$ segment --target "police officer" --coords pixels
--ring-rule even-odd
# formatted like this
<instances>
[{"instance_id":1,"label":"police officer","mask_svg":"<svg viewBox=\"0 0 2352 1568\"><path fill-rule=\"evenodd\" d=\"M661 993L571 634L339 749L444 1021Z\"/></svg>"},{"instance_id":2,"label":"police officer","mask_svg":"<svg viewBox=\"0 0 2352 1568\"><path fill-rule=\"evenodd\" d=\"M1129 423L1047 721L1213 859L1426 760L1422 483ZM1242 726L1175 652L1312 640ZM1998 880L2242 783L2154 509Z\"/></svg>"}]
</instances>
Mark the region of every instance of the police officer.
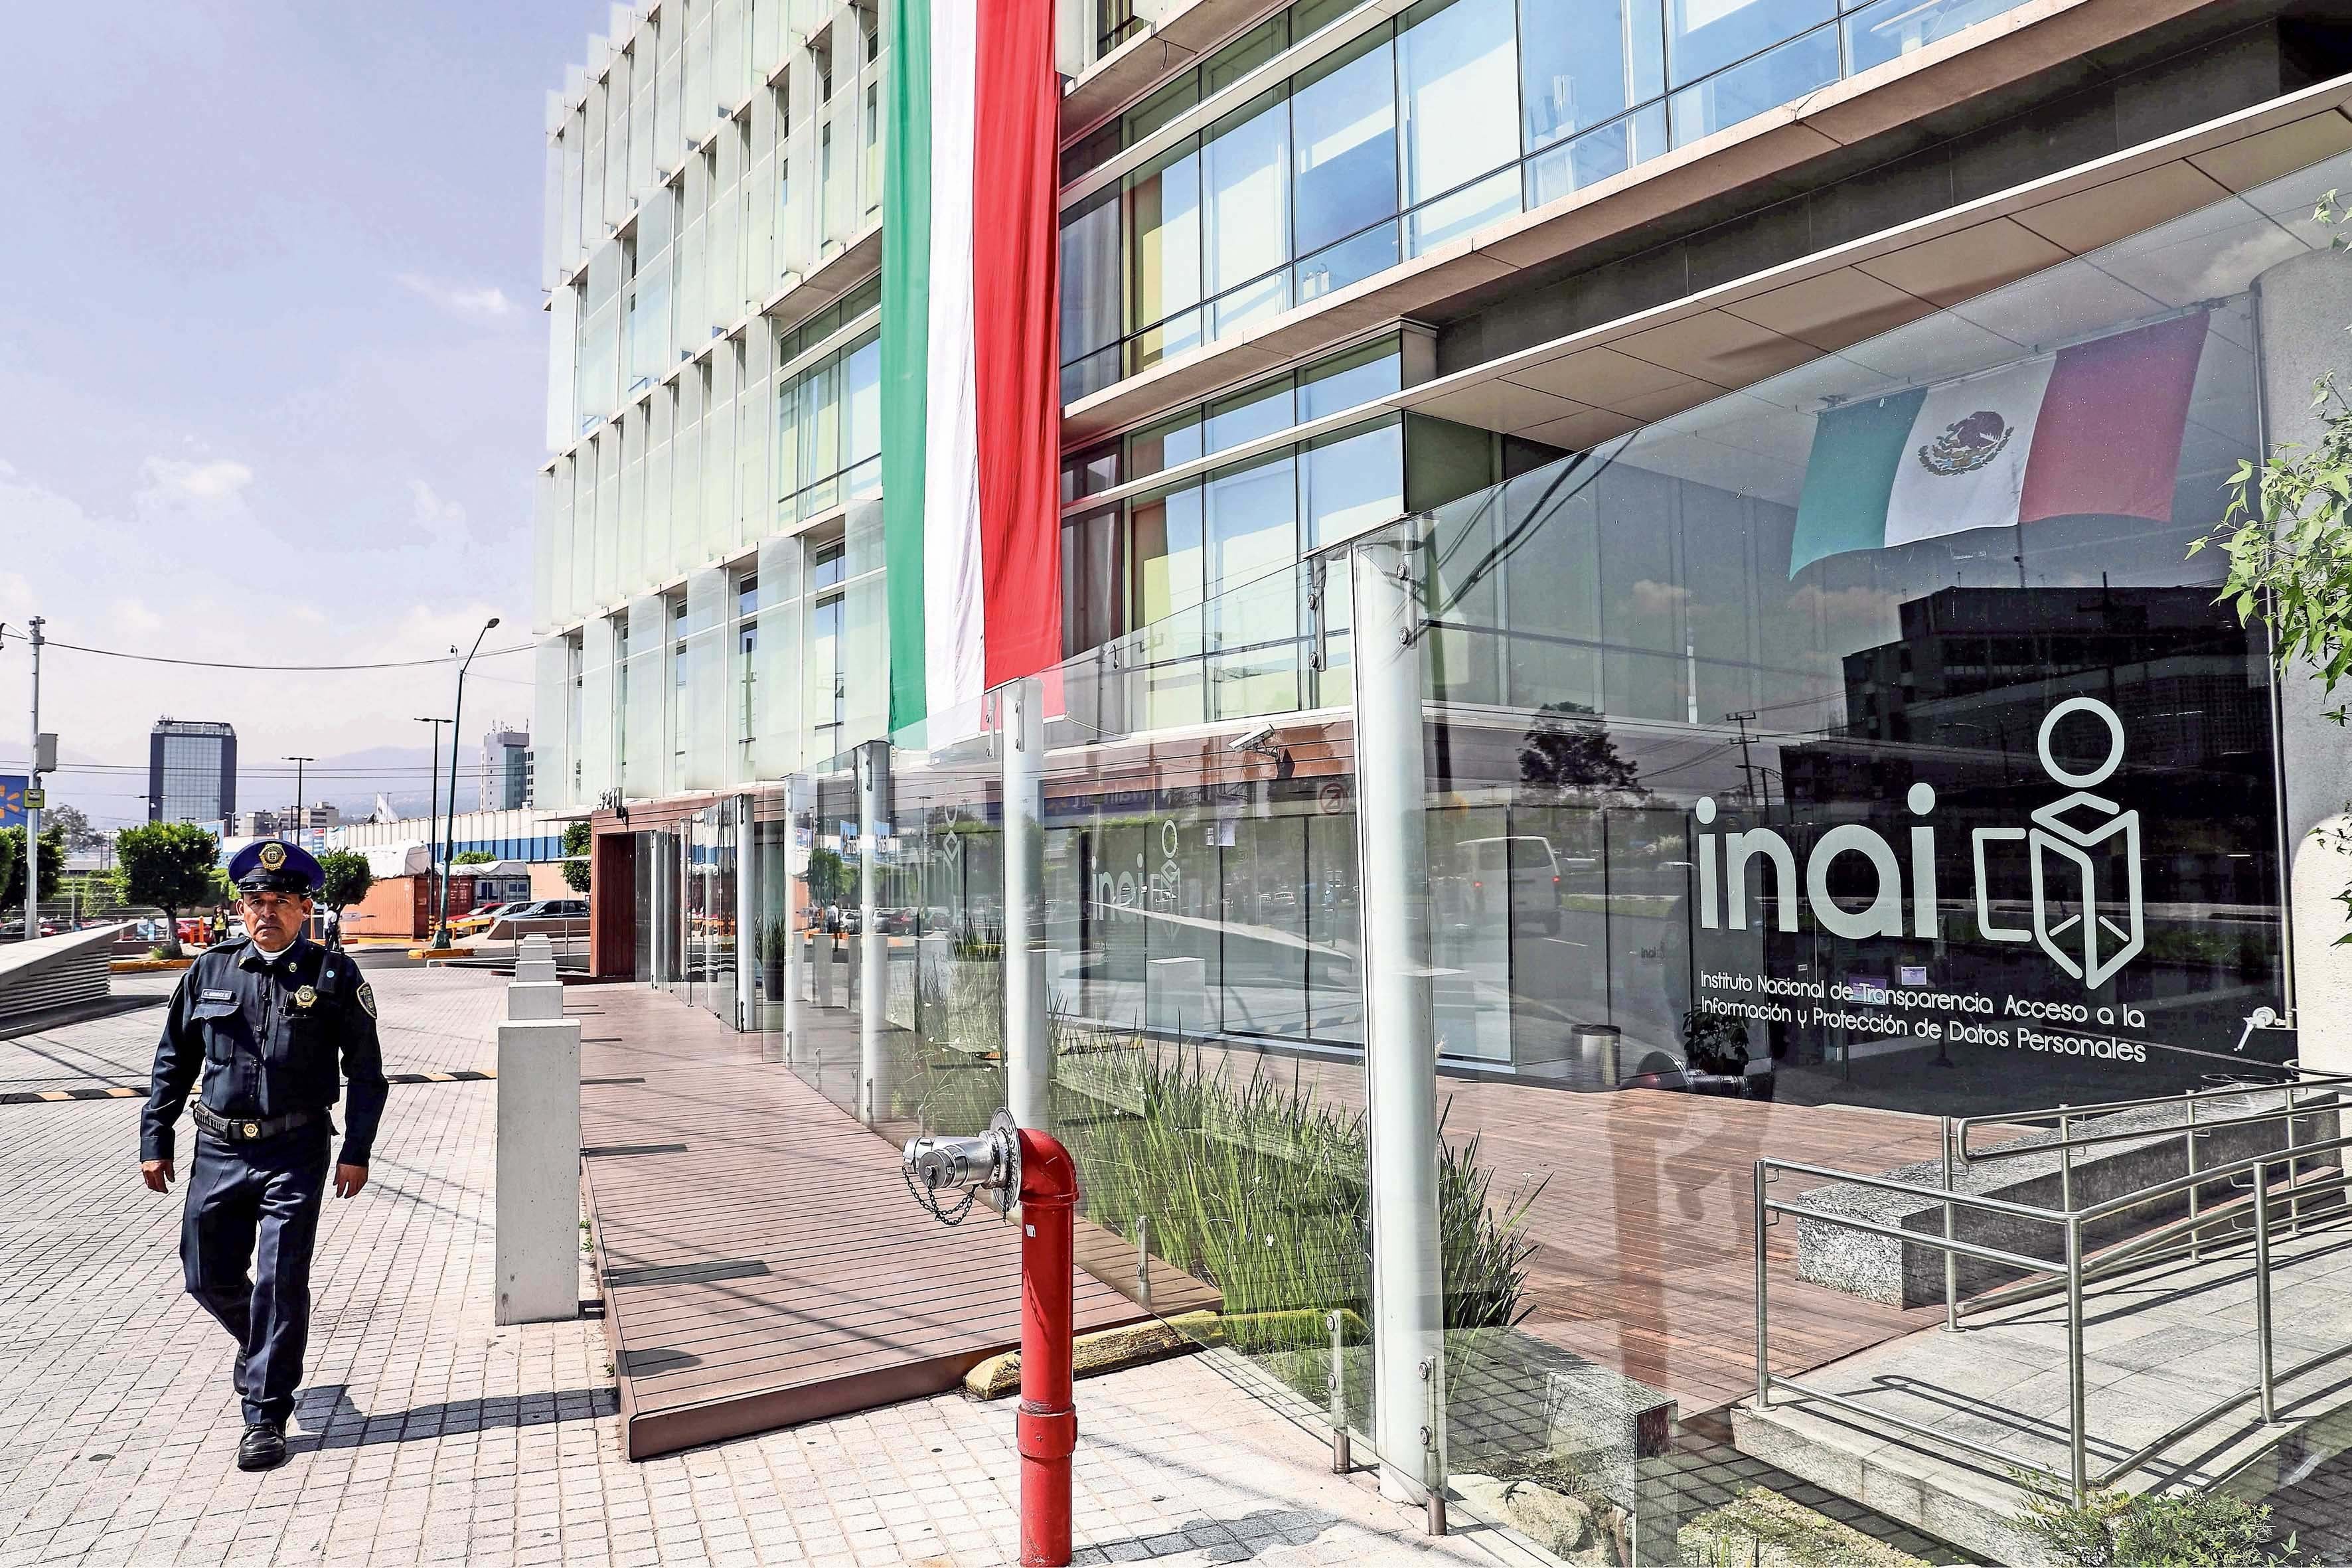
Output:
<instances>
[{"instance_id":1,"label":"police officer","mask_svg":"<svg viewBox=\"0 0 2352 1568\"><path fill-rule=\"evenodd\" d=\"M286 1461L285 1428L301 1376L310 1313L310 1267L335 1129L328 1118L341 1081L348 1084L342 1146L335 1158L334 1184L339 1198L355 1195L366 1183L371 1149L387 1094L377 1035L375 1001L354 960L302 936L324 874L315 858L296 845L268 838L240 849L228 868L249 937L208 948L185 974L168 1008L142 1126L142 1174L152 1191L166 1192L173 1176L173 1126L201 1071L202 1089L192 1113L198 1129L182 1226L181 1252L187 1291L237 1340L233 1383L242 1401L245 1427L236 1462L243 1470L269 1469Z\"/></svg>"}]
</instances>

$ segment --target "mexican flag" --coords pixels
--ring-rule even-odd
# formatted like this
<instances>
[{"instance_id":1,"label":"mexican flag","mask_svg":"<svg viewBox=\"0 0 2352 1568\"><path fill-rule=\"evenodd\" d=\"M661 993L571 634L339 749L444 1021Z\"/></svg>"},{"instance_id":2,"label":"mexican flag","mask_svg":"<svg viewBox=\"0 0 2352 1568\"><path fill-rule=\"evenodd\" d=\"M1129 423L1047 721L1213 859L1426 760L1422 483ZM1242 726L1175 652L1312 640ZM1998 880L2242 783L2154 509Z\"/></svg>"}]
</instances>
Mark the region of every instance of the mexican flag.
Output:
<instances>
[{"instance_id":1,"label":"mexican flag","mask_svg":"<svg viewBox=\"0 0 2352 1568\"><path fill-rule=\"evenodd\" d=\"M1062 658L1059 543L1056 146L1059 86L1053 54L1051 0L893 0L886 6L889 34L882 257L882 449L892 729L973 700L992 685L1033 672Z\"/></svg>"},{"instance_id":2,"label":"mexican flag","mask_svg":"<svg viewBox=\"0 0 2352 1568\"><path fill-rule=\"evenodd\" d=\"M2077 513L2169 521L2185 423L2209 321L2200 311L1941 384L1833 408L1819 416L1798 509L1789 574L1830 555Z\"/></svg>"}]
</instances>

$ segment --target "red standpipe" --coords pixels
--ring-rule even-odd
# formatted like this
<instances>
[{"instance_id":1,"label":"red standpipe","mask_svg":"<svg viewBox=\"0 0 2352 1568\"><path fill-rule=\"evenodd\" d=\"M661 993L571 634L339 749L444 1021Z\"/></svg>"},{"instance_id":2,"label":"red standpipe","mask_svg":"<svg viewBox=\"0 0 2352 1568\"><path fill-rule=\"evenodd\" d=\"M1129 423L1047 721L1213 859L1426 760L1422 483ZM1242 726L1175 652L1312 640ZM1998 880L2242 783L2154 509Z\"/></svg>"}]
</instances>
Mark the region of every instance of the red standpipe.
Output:
<instances>
[{"instance_id":1,"label":"red standpipe","mask_svg":"<svg viewBox=\"0 0 2352 1568\"><path fill-rule=\"evenodd\" d=\"M1066 1568L1072 1557L1071 1462L1077 1429L1073 1398L1074 1268L1073 1217L1077 1188L1074 1163L1062 1143L1045 1132L1021 1129L1020 1202L1023 1228L1023 1322L1017 1441L1021 1460L1021 1568Z\"/></svg>"}]
</instances>

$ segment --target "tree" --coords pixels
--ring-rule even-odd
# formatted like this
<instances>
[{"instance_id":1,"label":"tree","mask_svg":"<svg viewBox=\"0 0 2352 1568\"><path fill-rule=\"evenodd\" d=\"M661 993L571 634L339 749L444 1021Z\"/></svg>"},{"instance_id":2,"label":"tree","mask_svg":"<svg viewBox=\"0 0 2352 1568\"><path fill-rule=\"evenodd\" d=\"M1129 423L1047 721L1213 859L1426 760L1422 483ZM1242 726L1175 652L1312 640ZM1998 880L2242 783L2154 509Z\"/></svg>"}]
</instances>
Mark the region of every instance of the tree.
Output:
<instances>
[{"instance_id":1,"label":"tree","mask_svg":"<svg viewBox=\"0 0 2352 1568\"><path fill-rule=\"evenodd\" d=\"M1647 795L1638 780L1638 764L1621 756L1606 728L1589 708L1570 701L1544 704L1526 735L1518 756L1522 781L1528 785L1554 790L1608 789Z\"/></svg>"},{"instance_id":2,"label":"tree","mask_svg":"<svg viewBox=\"0 0 2352 1568\"><path fill-rule=\"evenodd\" d=\"M53 827L61 832L68 853L82 853L97 849L106 842L106 835L91 826L84 811L69 805L60 805L44 808L42 821L45 831Z\"/></svg>"},{"instance_id":3,"label":"tree","mask_svg":"<svg viewBox=\"0 0 2352 1568\"><path fill-rule=\"evenodd\" d=\"M587 894L591 886L591 868L592 829L587 820L576 820L567 826L562 836L562 849L566 858L562 866L562 874L567 887L576 893Z\"/></svg>"},{"instance_id":4,"label":"tree","mask_svg":"<svg viewBox=\"0 0 2352 1568\"><path fill-rule=\"evenodd\" d=\"M2218 601L2232 603L2242 623L2260 616L2272 632L2272 655L2281 677L2303 664L2321 681L2323 700L2330 699L2352 668L2352 405L2330 370L2314 382L2310 406L2322 429L2314 443L2281 442L2259 459L2242 459L2228 483L2231 500L2214 532L2190 542L2189 554L2216 546L2229 563ZM2352 222L2352 212L2332 189L2319 199L2313 216L2324 229ZM2352 834L2340 824L2322 830L2323 840L2340 853L2352 853ZM2331 253L2352 248L2352 237L2330 235ZM2326 715L2340 726L2347 722L2347 708L2339 704ZM2352 886L2335 895L2352 914ZM2352 944L2352 930L2337 936L2337 945Z\"/></svg>"},{"instance_id":5,"label":"tree","mask_svg":"<svg viewBox=\"0 0 2352 1568\"><path fill-rule=\"evenodd\" d=\"M342 910L349 905L363 900L375 880L366 856L346 849L328 851L320 860L324 880L319 901L331 911L340 932Z\"/></svg>"},{"instance_id":6,"label":"tree","mask_svg":"<svg viewBox=\"0 0 2352 1568\"><path fill-rule=\"evenodd\" d=\"M478 850L470 850L456 854L450 862L454 866L469 866L495 863L497 857L488 852Z\"/></svg>"},{"instance_id":7,"label":"tree","mask_svg":"<svg viewBox=\"0 0 2352 1568\"><path fill-rule=\"evenodd\" d=\"M15 904L25 897L25 828L21 826L0 831L0 907ZM67 854L66 836L61 828L45 824L40 837L40 884L45 896L53 896L61 886Z\"/></svg>"},{"instance_id":8,"label":"tree","mask_svg":"<svg viewBox=\"0 0 2352 1568\"><path fill-rule=\"evenodd\" d=\"M179 910L205 900L213 887L220 847L213 833L189 823L156 823L121 829L116 836L119 873L126 902L152 906L164 910L170 929L162 946L169 954L178 953L176 918Z\"/></svg>"}]
</instances>

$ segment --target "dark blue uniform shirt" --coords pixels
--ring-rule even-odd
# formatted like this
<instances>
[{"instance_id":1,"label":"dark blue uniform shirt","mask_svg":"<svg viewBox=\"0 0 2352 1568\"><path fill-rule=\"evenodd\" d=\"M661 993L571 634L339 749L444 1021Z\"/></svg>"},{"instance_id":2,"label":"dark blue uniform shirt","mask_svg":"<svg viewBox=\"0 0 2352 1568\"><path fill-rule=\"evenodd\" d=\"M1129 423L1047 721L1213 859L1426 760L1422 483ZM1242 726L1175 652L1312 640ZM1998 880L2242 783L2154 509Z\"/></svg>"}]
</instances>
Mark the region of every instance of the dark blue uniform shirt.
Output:
<instances>
[{"instance_id":1,"label":"dark blue uniform shirt","mask_svg":"<svg viewBox=\"0 0 2352 1568\"><path fill-rule=\"evenodd\" d=\"M366 1166L388 1092L383 1068L372 994L354 959L299 937L292 946L269 962L249 940L224 943L204 952L186 973L169 1005L142 1125L142 1160L173 1158L175 1122L202 1071L201 1103L227 1119L274 1118L300 1110L324 1117L348 1083L341 1163Z\"/></svg>"}]
</instances>

